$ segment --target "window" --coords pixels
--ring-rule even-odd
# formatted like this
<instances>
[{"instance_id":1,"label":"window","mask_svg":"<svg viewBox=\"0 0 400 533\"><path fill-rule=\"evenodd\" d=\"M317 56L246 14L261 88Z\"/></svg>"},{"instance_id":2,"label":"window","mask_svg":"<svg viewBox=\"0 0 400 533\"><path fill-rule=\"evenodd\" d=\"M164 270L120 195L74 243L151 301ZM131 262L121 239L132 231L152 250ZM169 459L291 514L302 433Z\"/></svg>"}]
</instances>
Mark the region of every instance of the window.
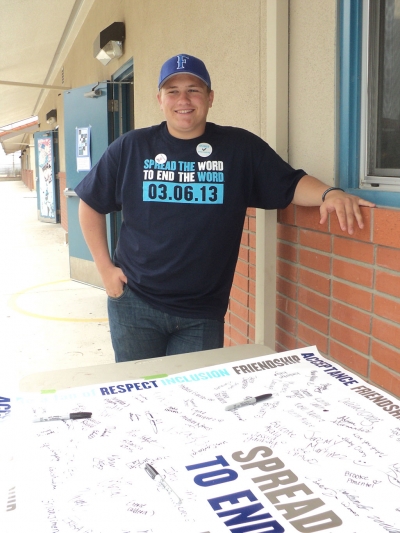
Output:
<instances>
[{"instance_id":1,"label":"window","mask_svg":"<svg viewBox=\"0 0 400 533\"><path fill-rule=\"evenodd\" d=\"M367 141L366 182L386 184L400 181L400 0L374 0L369 3L368 58L368 80Z\"/></svg>"},{"instance_id":2,"label":"window","mask_svg":"<svg viewBox=\"0 0 400 533\"><path fill-rule=\"evenodd\" d=\"M400 0L339 0L339 36L340 50L339 73L340 84L339 105L339 159L338 163L340 184L348 191L385 206L400 206Z\"/></svg>"}]
</instances>

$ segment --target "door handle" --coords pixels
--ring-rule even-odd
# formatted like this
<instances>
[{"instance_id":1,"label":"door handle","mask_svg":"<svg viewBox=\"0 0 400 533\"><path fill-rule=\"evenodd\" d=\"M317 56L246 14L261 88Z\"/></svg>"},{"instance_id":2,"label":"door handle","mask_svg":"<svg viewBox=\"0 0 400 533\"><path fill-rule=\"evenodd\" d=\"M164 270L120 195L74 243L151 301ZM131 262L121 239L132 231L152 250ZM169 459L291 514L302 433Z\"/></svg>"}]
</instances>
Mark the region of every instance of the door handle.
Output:
<instances>
[{"instance_id":1,"label":"door handle","mask_svg":"<svg viewBox=\"0 0 400 533\"><path fill-rule=\"evenodd\" d=\"M76 197L78 196L74 190L70 188L65 188L63 192L66 197Z\"/></svg>"}]
</instances>

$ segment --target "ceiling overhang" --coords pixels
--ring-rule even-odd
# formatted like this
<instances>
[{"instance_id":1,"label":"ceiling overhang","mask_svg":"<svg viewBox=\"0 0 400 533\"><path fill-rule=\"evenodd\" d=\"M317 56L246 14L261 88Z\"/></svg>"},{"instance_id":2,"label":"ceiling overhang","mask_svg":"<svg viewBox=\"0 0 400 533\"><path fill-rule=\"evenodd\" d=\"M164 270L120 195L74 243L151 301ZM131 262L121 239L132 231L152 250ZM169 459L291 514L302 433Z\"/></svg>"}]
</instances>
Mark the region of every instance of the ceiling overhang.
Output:
<instances>
[{"instance_id":1,"label":"ceiling overhang","mask_svg":"<svg viewBox=\"0 0 400 533\"><path fill-rule=\"evenodd\" d=\"M29 145L29 135L39 130L40 125L37 120L32 122L21 126L17 126L13 128L8 129L4 131L0 131L0 143L6 155L16 152L25 148Z\"/></svg>"},{"instance_id":2,"label":"ceiling overhang","mask_svg":"<svg viewBox=\"0 0 400 533\"><path fill-rule=\"evenodd\" d=\"M2 143L7 140L19 135L24 134L32 133L38 130L40 125L39 125L37 120L31 124L24 126L17 127L10 130L0 132L0 142Z\"/></svg>"},{"instance_id":3,"label":"ceiling overhang","mask_svg":"<svg viewBox=\"0 0 400 533\"><path fill-rule=\"evenodd\" d=\"M95 0L64 0L60 2L48 2L43 4L42 0L15 0L4 2L1 7L0 42L10 53L3 55L1 63L0 100L0 126L12 124L37 114L44 102L49 90L67 90L68 88L55 83L65 59L85 20L87 15ZM16 30L23 38L15 39ZM12 43L11 47L6 43Z\"/></svg>"}]
</instances>

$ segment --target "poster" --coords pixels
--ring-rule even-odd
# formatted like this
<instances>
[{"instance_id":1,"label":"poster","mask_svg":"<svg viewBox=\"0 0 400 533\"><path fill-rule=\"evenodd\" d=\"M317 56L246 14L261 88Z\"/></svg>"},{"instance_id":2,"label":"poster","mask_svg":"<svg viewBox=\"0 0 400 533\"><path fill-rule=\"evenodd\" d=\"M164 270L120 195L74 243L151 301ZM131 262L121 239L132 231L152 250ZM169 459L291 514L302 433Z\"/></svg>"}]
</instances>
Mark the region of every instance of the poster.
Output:
<instances>
[{"instance_id":1,"label":"poster","mask_svg":"<svg viewBox=\"0 0 400 533\"><path fill-rule=\"evenodd\" d=\"M90 145L91 140L90 137L90 132L91 128L89 127L76 128L76 151L77 171L89 171L91 168Z\"/></svg>"},{"instance_id":2,"label":"poster","mask_svg":"<svg viewBox=\"0 0 400 533\"><path fill-rule=\"evenodd\" d=\"M54 159L53 150L53 136L45 136L47 137L42 137L37 140L38 152L39 185L40 205L40 213L42 217L56 219L55 202L55 198L54 193L55 189L54 180L54 172L53 163Z\"/></svg>"},{"instance_id":3,"label":"poster","mask_svg":"<svg viewBox=\"0 0 400 533\"><path fill-rule=\"evenodd\" d=\"M375 533L400 531L400 402L320 355L315 346L272 355L213 366L157 379L144 379L69 389L50 395L24 394L16 400L16 445L17 465L16 496L20 531L26 530L33 521L42 533L100 533L231 532L280 533L284 532ZM37 419L82 411L93 413L88 419L33 422ZM154 467L171 491L167 490L148 475L146 465ZM270 398L229 410L229 406L270 393Z\"/></svg>"}]
</instances>

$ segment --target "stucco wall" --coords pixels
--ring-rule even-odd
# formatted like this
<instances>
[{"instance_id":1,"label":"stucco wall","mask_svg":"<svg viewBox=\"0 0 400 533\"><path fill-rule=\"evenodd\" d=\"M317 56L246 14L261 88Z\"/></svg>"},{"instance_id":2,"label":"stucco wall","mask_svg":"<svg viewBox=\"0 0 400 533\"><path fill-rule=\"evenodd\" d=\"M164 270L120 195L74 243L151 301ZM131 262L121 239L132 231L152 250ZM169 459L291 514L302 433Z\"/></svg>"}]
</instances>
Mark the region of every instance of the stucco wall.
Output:
<instances>
[{"instance_id":1,"label":"stucco wall","mask_svg":"<svg viewBox=\"0 0 400 533\"><path fill-rule=\"evenodd\" d=\"M299 167L329 184L333 184L335 175L336 95L336 0L290 0L289 60L289 161L295 168Z\"/></svg>"},{"instance_id":2,"label":"stucco wall","mask_svg":"<svg viewBox=\"0 0 400 533\"><path fill-rule=\"evenodd\" d=\"M105 0L96 0L85 21L64 64L64 86L79 87L107 79L133 56L134 64L134 89L135 127L139 128L158 123L163 119L156 100L157 82L161 64L174 54L185 53L196 55L204 60L210 72L215 96L214 105L209 114L209 120L222 124L240 126L261 135L265 130L265 114L261 99L262 89L265 85L265 2L261 0L227 0L220 2L209 0L176 0L172 3L155 0L122 0L116 3ZM115 21L124 21L126 28L126 40L124 44L124 55L119 59L114 59L106 67L93 57L93 43L99 32ZM48 96L38 116L43 125L45 112L54 107L59 108L58 119L60 134L60 171L65 170L65 155L63 141L62 92L52 91ZM61 71L54 83L61 84Z\"/></svg>"},{"instance_id":3,"label":"stucco wall","mask_svg":"<svg viewBox=\"0 0 400 533\"><path fill-rule=\"evenodd\" d=\"M196 55L204 59L210 71L216 95L209 117L211 121L243 127L265 137L266 128L265 99L266 69L266 0L225 0L217 3L211 0L174 0L173 4L156 0L123 0L119 2L95 1L64 64L64 86L78 87L107 79L128 60L133 57L135 82L135 127L142 127L159 122L163 119L155 98L159 68L163 61L172 55L183 52ZM289 97L289 158L293 166L302 168L331 185L335 178L336 85L336 0L290 0ZM123 57L104 66L93 57L93 43L99 32L115 21L125 21L126 37ZM63 134L62 91L51 91L39 113L39 119L44 130L46 112L57 107L60 138L60 170L65 170ZM54 83L58 85L62 83L61 70Z\"/></svg>"}]
</instances>

